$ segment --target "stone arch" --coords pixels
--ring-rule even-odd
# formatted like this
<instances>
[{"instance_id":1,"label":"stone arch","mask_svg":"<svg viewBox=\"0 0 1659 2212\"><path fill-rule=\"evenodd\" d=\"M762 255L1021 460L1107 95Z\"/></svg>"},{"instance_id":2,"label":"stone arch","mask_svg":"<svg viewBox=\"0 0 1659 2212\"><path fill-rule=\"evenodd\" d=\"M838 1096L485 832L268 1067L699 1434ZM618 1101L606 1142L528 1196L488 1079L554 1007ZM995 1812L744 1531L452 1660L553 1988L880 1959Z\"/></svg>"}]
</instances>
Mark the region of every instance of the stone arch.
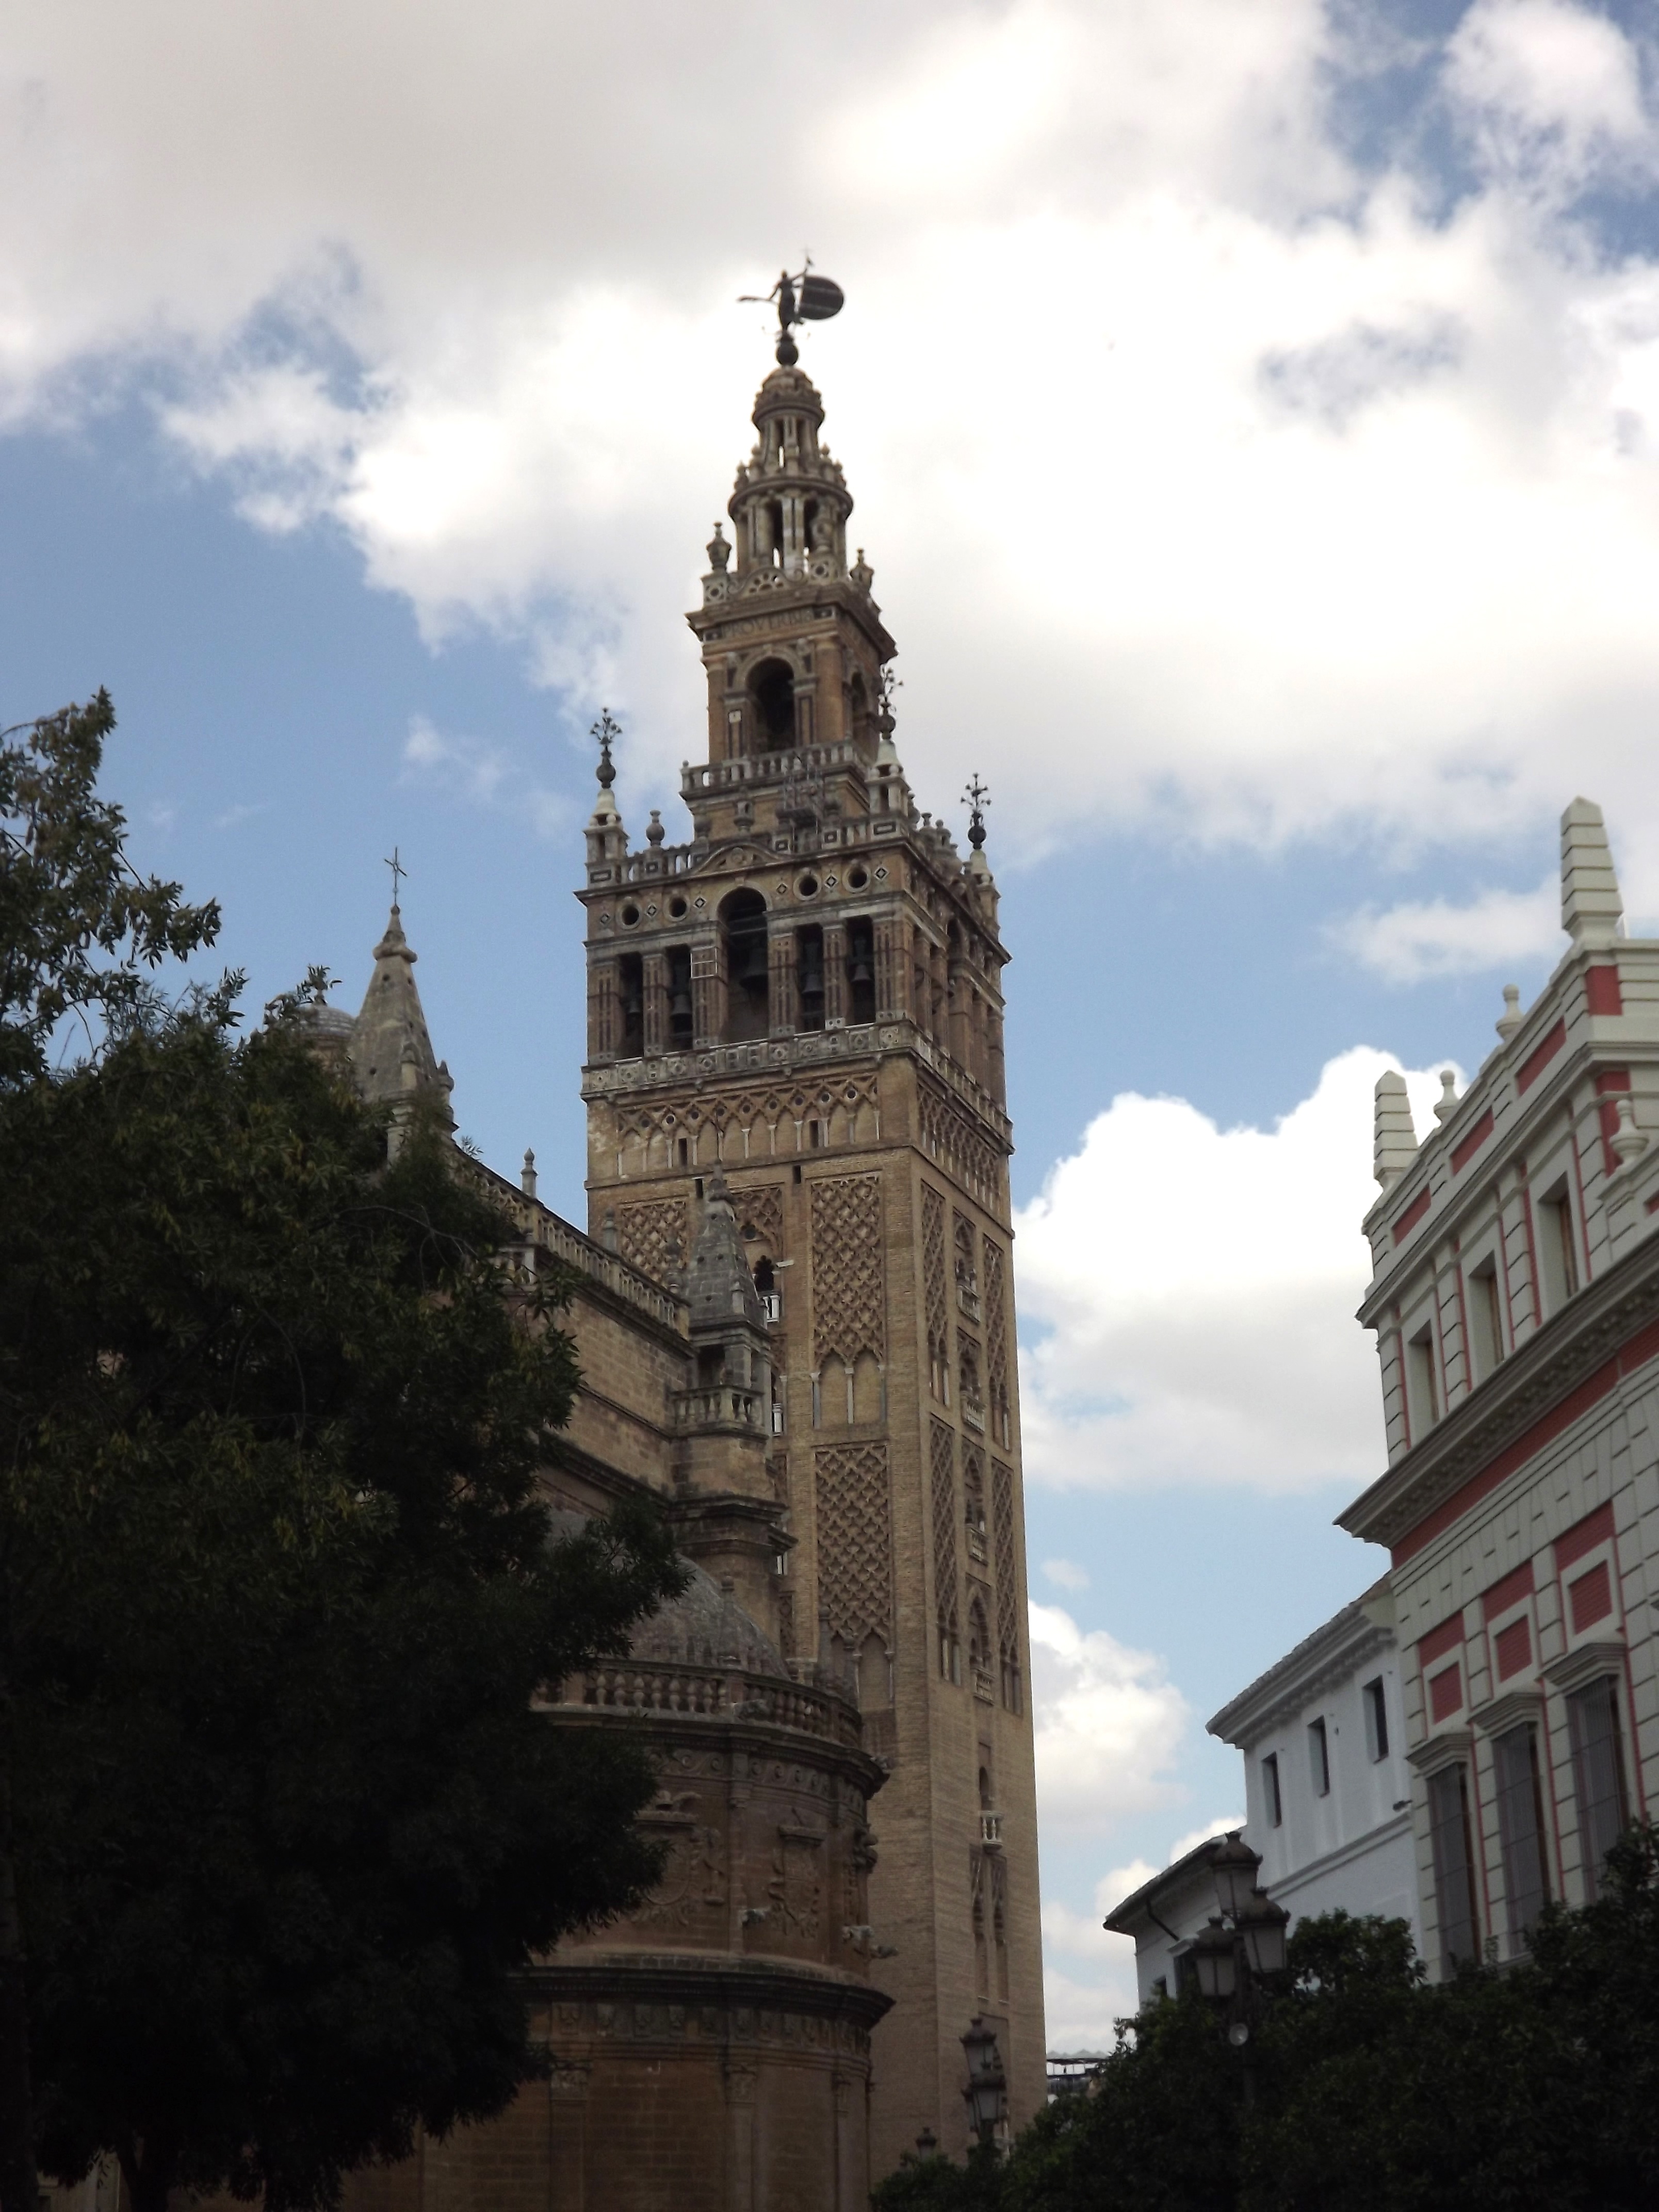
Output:
<instances>
[{"instance_id":1,"label":"stone arch","mask_svg":"<svg viewBox=\"0 0 1659 2212\"><path fill-rule=\"evenodd\" d=\"M774 653L757 662L749 671L745 684L755 751L777 750L793 745L796 738L795 672L788 661Z\"/></svg>"},{"instance_id":2,"label":"stone arch","mask_svg":"<svg viewBox=\"0 0 1659 2212\"><path fill-rule=\"evenodd\" d=\"M769 1030L769 959L767 903L762 894L750 887L730 891L718 908L726 1003L723 1035L727 1042L765 1038Z\"/></svg>"}]
</instances>

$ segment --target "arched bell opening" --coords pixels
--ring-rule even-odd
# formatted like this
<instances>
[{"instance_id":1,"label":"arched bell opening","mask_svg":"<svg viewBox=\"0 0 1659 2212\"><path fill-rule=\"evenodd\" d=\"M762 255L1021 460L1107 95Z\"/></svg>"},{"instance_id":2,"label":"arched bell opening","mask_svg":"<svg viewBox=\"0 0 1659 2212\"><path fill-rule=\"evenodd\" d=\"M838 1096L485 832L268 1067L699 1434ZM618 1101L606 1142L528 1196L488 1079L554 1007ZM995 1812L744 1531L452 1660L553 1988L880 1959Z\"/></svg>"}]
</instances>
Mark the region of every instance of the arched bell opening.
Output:
<instances>
[{"instance_id":1,"label":"arched bell opening","mask_svg":"<svg viewBox=\"0 0 1659 2212\"><path fill-rule=\"evenodd\" d=\"M862 750L873 752L875 745L875 732L868 689L862 674L855 670L848 686L847 701L848 734Z\"/></svg>"},{"instance_id":2,"label":"arched bell opening","mask_svg":"<svg viewBox=\"0 0 1659 2212\"><path fill-rule=\"evenodd\" d=\"M766 1037L769 1029L769 957L766 904L760 894L746 888L731 893L718 909L724 948L724 970L726 981L726 1012L723 1035L729 1042Z\"/></svg>"},{"instance_id":3,"label":"arched bell opening","mask_svg":"<svg viewBox=\"0 0 1659 2212\"><path fill-rule=\"evenodd\" d=\"M793 672L786 662L775 658L761 661L750 673L747 684L756 746L759 750L775 750L792 745L796 738L796 720Z\"/></svg>"}]
</instances>

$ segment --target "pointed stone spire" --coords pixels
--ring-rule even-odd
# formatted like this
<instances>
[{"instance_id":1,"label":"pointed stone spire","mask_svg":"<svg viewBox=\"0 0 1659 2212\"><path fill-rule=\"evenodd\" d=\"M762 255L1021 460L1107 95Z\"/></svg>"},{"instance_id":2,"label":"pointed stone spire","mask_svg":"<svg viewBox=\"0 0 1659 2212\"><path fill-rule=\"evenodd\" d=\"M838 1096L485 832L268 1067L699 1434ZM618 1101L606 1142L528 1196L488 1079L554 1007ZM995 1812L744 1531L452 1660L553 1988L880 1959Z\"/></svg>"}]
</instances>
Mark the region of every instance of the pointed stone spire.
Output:
<instances>
[{"instance_id":1,"label":"pointed stone spire","mask_svg":"<svg viewBox=\"0 0 1659 2212\"><path fill-rule=\"evenodd\" d=\"M701 1329L729 1327L735 1318L764 1331L766 1317L739 1240L736 1217L722 1170L717 1168L706 1182L703 1214L684 1287L694 1335Z\"/></svg>"},{"instance_id":2,"label":"pointed stone spire","mask_svg":"<svg viewBox=\"0 0 1659 2212\"><path fill-rule=\"evenodd\" d=\"M422 1091L437 1096L450 1127L447 1100L453 1085L447 1069L434 1056L412 970L417 957L408 943L402 927L399 906L392 903L386 932L374 950L374 969L362 1008L352 1028L349 1054L358 1091L371 1102L401 1103Z\"/></svg>"},{"instance_id":3,"label":"pointed stone spire","mask_svg":"<svg viewBox=\"0 0 1659 2212\"><path fill-rule=\"evenodd\" d=\"M1577 947L1607 949L1622 933L1622 903L1601 808L1581 796L1574 799L1561 816L1561 923Z\"/></svg>"},{"instance_id":4,"label":"pointed stone spire","mask_svg":"<svg viewBox=\"0 0 1659 2212\"><path fill-rule=\"evenodd\" d=\"M1413 1162L1417 1152L1417 1139L1404 1078L1398 1071L1387 1070L1377 1079L1375 1092L1374 1144L1374 1172L1385 1194Z\"/></svg>"}]
</instances>

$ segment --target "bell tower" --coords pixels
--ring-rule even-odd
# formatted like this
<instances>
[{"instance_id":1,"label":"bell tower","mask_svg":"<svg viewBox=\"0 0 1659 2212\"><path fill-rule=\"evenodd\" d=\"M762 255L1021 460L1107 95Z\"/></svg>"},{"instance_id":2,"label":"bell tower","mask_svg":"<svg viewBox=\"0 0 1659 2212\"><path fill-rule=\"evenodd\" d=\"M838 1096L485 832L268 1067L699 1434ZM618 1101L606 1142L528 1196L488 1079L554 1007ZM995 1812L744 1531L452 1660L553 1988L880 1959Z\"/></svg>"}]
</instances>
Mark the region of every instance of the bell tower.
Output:
<instances>
[{"instance_id":1,"label":"bell tower","mask_svg":"<svg viewBox=\"0 0 1659 2212\"><path fill-rule=\"evenodd\" d=\"M791 357L765 378L752 411L757 439L710 545L701 605L688 617L707 670L708 751L682 775L691 835L672 845L656 813L635 848L616 806L609 719L603 724L599 800L586 833L588 1185L592 1235L653 1274L684 1280L714 1211L730 1213L769 1342L770 1443L764 1476L793 1542L773 1570L769 1613L793 1672L854 1685L867 1747L888 1765L866 1925L841 1930L896 2002L873 2039L872 2174L885 2174L925 2129L958 2154L969 2141L963 2037L977 2021L995 2037L1015 2128L1045 2099L1037 1860L1012 1270L998 904L976 795L965 860L945 826L917 811L900 763L886 672L894 653L861 550L847 557L852 498L822 436L823 401ZM763 1948L768 1897L758 1895L752 1932ZM838 1916L842 1899L824 1893L812 1909Z\"/></svg>"}]
</instances>

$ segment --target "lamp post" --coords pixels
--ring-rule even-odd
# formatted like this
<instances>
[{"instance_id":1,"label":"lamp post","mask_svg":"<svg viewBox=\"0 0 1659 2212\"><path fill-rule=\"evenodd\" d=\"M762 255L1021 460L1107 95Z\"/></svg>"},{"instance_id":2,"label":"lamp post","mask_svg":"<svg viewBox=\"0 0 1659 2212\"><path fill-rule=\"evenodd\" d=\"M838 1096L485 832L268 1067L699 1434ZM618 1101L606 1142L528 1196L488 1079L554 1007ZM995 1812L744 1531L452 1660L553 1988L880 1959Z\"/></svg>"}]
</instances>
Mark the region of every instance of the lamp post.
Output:
<instances>
[{"instance_id":1,"label":"lamp post","mask_svg":"<svg viewBox=\"0 0 1659 2212\"><path fill-rule=\"evenodd\" d=\"M1187 1951L1201 1996L1226 2008L1228 2041L1247 2053L1263 1984L1285 1970L1289 1912L1273 1902L1257 1881L1261 1859L1235 1832L1227 1836L1210 1861L1219 1911L1193 1939ZM1254 2100L1254 2081L1247 2054L1244 2063L1244 2094L1247 2103Z\"/></svg>"},{"instance_id":2,"label":"lamp post","mask_svg":"<svg viewBox=\"0 0 1659 2212\"><path fill-rule=\"evenodd\" d=\"M1005 2117L1006 2081L995 2034L976 2014L961 2039L968 2066L968 2086L963 2094L974 2132L981 2143L988 2147L995 2142L997 2128Z\"/></svg>"}]
</instances>

